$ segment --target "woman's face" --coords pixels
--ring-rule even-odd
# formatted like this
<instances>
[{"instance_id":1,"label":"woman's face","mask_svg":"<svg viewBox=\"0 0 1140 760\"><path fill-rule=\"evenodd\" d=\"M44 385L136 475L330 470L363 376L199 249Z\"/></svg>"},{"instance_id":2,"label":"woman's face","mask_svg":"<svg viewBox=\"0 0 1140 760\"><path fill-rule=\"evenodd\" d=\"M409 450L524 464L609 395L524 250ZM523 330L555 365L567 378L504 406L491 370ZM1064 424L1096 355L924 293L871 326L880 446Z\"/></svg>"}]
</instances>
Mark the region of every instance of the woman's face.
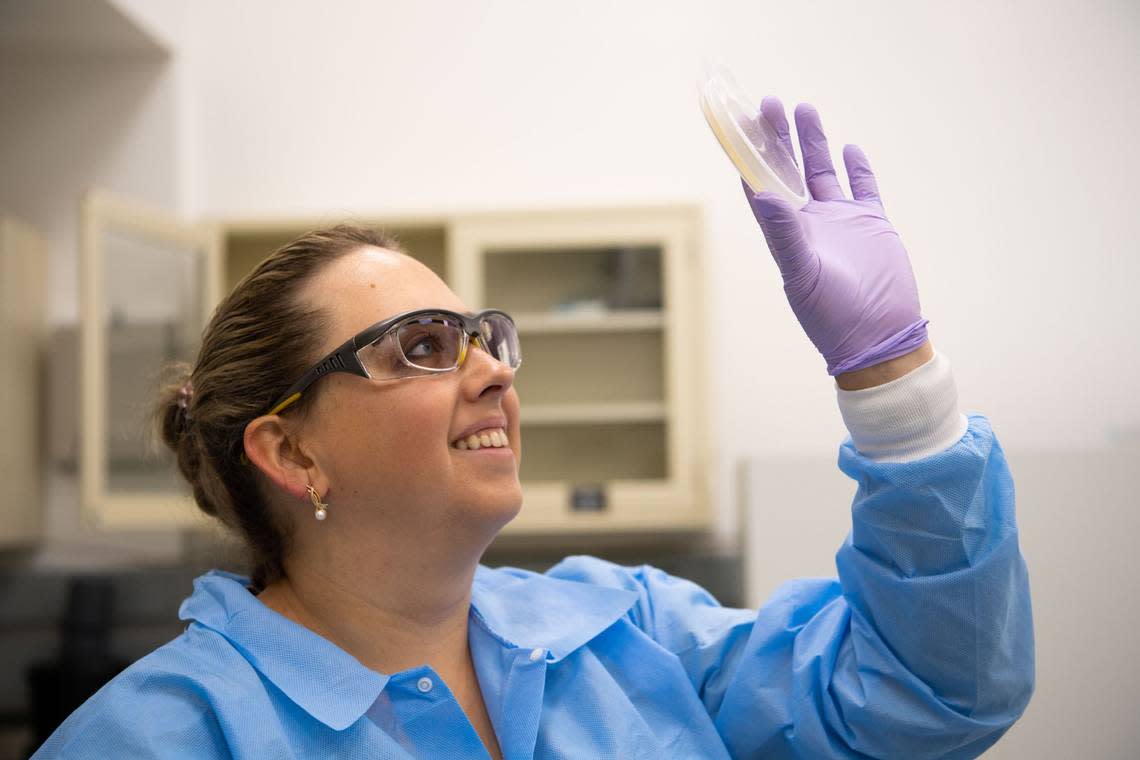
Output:
<instances>
[{"instance_id":1,"label":"woman's face","mask_svg":"<svg viewBox=\"0 0 1140 760\"><path fill-rule=\"evenodd\" d=\"M327 479L328 524L337 520L338 528L366 530L360 535L376 537L372 528L381 528L386 536L424 538L440 530L444 539L459 530L491 535L517 514L523 500L517 472L521 458L518 397L513 385L514 371L472 344L463 366L456 371L392 381L376 381L337 372L322 379L319 392L303 423L303 439ZM436 307L461 312L470 310L430 269L407 257L372 247L364 247L331 263L306 287L305 297L332 318L321 351L322 355L368 326L407 310ZM509 446L464 451L453 445L465 431L504 430Z\"/></svg>"}]
</instances>

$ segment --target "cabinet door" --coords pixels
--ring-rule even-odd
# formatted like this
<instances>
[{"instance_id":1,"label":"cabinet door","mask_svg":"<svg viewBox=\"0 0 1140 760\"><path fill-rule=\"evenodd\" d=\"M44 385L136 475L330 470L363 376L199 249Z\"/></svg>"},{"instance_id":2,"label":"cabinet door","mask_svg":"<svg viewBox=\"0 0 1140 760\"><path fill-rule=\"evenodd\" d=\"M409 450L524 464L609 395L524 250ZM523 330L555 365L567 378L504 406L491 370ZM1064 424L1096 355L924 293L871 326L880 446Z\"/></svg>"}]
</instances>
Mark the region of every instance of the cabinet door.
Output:
<instances>
[{"instance_id":1,"label":"cabinet door","mask_svg":"<svg viewBox=\"0 0 1140 760\"><path fill-rule=\"evenodd\" d=\"M0 413L4 433L0 438L0 458L7 473L4 497L0 504L0 545L30 542L39 536L42 520L42 503L40 453L42 449L41 396L43 386L40 360L45 337L45 313L47 250L45 242L32 227L12 217L0 217L0 368Z\"/></svg>"},{"instance_id":2,"label":"cabinet door","mask_svg":"<svg viewBox=\"0 0 1140 760\"><path fill-rule=\"evenodd\" d=\"M172 361L192 362L197 354L202 328L217 297L220 275L217 236L208 228L179 221L170 214L95 191L83 199L80 265L81 407L81 488L84 511L96 524L117 528L173 526L201 523L186 486L177 475L173 459L152 431L151 411L165 369Z\"/></svg>"},{"instance_id":3,"label":"cabinet door","mask_svg":"<svg viewBox=\"0 0 1140 760\"><path fill-rule=\"evenodd\" d=\"M521 399L523 511L506 532L527 533L696 530L708 527L707 494L703 480L696 352L692 331L697 312L696 212L682 207L471 216L458 219L451 230L451 263L456 292L473 308L496 307L512 313L519 327L524 358L515 383Z\"/></svg>"}]
</instances>

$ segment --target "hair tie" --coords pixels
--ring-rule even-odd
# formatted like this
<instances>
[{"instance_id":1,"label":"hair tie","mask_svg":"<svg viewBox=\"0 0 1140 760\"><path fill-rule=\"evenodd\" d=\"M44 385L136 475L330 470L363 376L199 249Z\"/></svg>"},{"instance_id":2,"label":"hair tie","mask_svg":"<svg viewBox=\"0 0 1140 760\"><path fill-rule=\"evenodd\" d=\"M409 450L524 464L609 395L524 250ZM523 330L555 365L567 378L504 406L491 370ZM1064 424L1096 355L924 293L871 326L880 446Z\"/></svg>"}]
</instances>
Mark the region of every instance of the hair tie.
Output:
<instances>
[{"instance_id":1,"label":"hair tie","mask_svg":"<svg viewBox=\"0 0 1140 760\"><path fill-rule=\"evenodd\" d=\"M193 387L190 380L187 380L185 384L179 389L178 406L185 411L187 409L193 393Z\"/></svg>"}]
</instances>

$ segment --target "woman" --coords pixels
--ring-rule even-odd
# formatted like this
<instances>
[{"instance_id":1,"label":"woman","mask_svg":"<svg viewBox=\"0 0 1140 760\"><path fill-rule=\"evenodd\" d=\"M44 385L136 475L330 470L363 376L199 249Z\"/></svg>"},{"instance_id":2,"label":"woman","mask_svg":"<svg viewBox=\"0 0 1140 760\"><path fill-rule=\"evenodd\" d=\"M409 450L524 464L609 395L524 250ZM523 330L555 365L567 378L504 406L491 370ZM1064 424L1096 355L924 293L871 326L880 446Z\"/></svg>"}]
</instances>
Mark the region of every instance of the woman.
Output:
<instances>
[{"instance_id":1,"label":"woman","mask_svg":"<svg viewBox=\"0 0 1140 760\"><path fill-rule=\"evenodd\" d=\"M512 381L519 358L511 319L496 311L474 315L439 279L384 238L348 227L308 235L271 255L219 306L204 336L197 364L161 401L162 431L203 510L240 529L255 556L252 580L215 572L199 578L179 614L189 623L185 634L133 665L69 718L36 757L441 758L975 757L999 738L1026 706L1033 684L1033 646L1026 570L1018 548L1009 470L985 418L961 415L948 365L930 346L906 252L882 212L874 179L862 152L850 145L844 152L854 200L842 197L816 111L802 105L795 114L812 203L798 212L769 194L747 195L781 271L791 306L837 379L841 410L852 436L841 448L840 467L858 482L852 533L838 553L839 580L801 580L784 585L759 612L723 609L702 589L651 568L625 568L587 557L569 558L543 575L477 564L488 544L521 507L519 403ZM792 149L782 105L766 98L761 113Z\"/></svg>"}]
</instances>

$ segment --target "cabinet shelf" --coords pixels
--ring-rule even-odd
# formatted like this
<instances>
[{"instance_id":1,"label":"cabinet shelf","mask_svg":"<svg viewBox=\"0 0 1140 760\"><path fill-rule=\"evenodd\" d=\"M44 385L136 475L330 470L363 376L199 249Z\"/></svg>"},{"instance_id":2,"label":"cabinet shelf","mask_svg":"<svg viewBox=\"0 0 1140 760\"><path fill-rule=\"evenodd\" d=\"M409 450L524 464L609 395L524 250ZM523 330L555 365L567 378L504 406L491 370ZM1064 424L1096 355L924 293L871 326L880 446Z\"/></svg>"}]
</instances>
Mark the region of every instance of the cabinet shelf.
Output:
<instances>
[{"instance_id":1,"label":"cabinet shelf","mask_svg":"<svg viewBox=\"0 0 1140 760\"><path fill-rule=\"evenodd\" d=\"M664 422L667 418L667 408L665 402L641 402L589 403L522 405L521 424L525 426L554 425L594 425L611 423L616 424L636 422Z\"/></svg>"},{"instance_id":2,"label":"cabinet shelf","mask_svg":"<svg viewBox=\"0 0 1140 760\"><path fill-rule=\"evenodd\" d=\"M530 312L513 315L520 334L624 332L659 330L665 327L665 315L661 309L632 309L630 310L616 310L558 313L538 313Z\"/></svg>"}]
</instances>

